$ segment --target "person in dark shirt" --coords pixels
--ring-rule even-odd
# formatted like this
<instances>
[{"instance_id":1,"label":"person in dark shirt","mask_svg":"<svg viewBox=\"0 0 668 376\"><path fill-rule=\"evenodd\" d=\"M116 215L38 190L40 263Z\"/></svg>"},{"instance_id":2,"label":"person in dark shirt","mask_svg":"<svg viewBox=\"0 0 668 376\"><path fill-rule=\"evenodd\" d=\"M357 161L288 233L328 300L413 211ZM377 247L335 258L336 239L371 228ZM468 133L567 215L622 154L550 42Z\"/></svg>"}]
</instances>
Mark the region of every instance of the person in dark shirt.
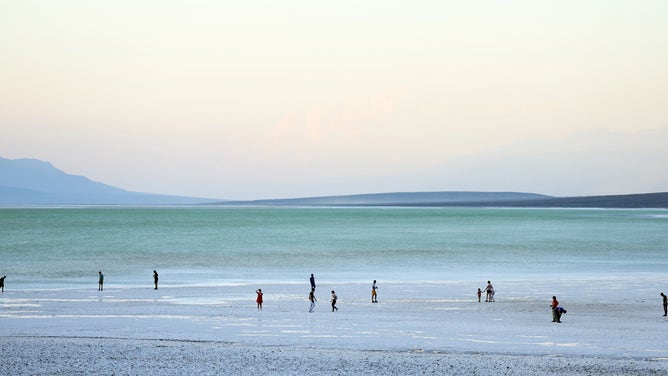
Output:
<instances>
[{"instance_id":1,"label":"person in dark shirt","mask_svg":"<svg viewBox=\"0 0 668 376\"><path fill-rule=\"evenodd\" d=\"M310 307L309 312L312 313L315 307L315 302L316 304L317 300L314 294L315 289L312 289L309 294Z\"/></svg>"},{"instance_id":2,"label":"person in dark shirt","mask_svg":"<svg viewBox=\"0 0 668 376\"><path fill-rule=\"evenodd\" d=\"M567 313L567 310L562 307L558 306L554 311L556 312L557 318L557 323L561 323L561 317L562 315Z\"/></svg>"},{"instance_id":3,"label":"person in dark shirt","mask_svg":"<svg viewBox=\"0 0 668 376\"><path fill-rule=\"evenodd\" d=\"M100 270L99 272L98 289L98 291L103 291L104 277L103 273Z\"/></svg>"},{"instance_id":4,"label":"person in dark shirt","mask_svg":"<svg viewBox=\"0 0 668 376\"><path fill-rule=\"evenodd\" d=\"M487 285L485 289L486 293L486 298L485 302L491 302L495 301L494 298L494 288L490 281L487 281Z\"/></svg>"},{"instance_id":5,"label":"person in dark shirt","mask_svg":"<svg viewBox=\"0 0 668 376\"><path fill-rule=\"evenodd\" d=\"M337 295L336 295L334 290L332 290L331 293L331 302L332 312L337 311L338 311L338 308L336 306L337 299Z\"/></svg>"}]
</instances>

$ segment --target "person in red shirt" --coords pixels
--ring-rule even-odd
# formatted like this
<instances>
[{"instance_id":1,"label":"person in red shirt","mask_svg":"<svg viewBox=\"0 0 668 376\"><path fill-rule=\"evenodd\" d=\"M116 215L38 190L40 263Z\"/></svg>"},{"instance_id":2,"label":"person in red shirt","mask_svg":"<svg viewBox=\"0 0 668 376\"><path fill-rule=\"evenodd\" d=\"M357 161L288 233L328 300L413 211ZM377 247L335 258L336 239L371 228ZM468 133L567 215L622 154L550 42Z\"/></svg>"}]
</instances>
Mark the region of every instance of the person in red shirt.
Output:
<instances>
[{"instance_id":1,"label":"person in red shirt","mask_svg":"<svg viewBox=\"0 0 668 376\"><path fill-rule=\"evenodd\" d=\"M553 319L552 322L558 322L558 315L557 308L559 304L558 300L557 300L556 296L553 296L552 298L552 302L550 305L550 306L552 310Z\"/></svg>"},{"instance_id":2,"label":"person in red shirt","mask_svg":"<svg viewBox=\"0 0 668 376\"><path fill-rule=\"evenodd\" d=\"M257 296L256 301L258 310L262 311L263 298L263 294L261 289L257 289L259 290L256 290Z\"/></svg>"}]
</instances>

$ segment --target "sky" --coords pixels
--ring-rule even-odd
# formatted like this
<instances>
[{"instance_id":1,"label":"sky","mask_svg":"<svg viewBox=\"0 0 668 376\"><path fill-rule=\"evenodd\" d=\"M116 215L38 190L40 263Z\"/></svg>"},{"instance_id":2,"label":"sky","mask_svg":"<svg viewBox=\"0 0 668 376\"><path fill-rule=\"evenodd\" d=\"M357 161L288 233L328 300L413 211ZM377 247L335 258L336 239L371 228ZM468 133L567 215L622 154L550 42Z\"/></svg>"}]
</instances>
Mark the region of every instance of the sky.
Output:
<instances>
[{"instance_id":1,"label":"sky","mask_svg":"<svg viewBox=\"0 0 668 376\"><path fill-rule=\"evenodd\" d=\"M208 1L194 0L40 1L0 1L0 157L47 160L65 172L134 191L229 199L279 198L398 191L509 190L558 195L608 194L668 191L668 4L665 0L621 1L426 1Z\"/></svg>"}]
</instances>

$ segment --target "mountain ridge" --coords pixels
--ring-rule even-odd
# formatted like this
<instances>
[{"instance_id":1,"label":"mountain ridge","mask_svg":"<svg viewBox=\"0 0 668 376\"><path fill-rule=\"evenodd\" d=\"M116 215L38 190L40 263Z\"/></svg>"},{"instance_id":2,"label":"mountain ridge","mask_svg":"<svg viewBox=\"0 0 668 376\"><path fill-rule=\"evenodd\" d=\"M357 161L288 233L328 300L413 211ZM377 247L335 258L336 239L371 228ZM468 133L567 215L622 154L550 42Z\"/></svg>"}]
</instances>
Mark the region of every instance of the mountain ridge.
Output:
<instances>
[{"instance_id":1,"label":"mountain ridge","mask_svg":"<svg viewBox=\"0 0 668 376\"><path fill-rule=\"evenodd\" d=\"M91 180L84 176L68 174L58 169L49 162L27 158L13 160L0 157L0 205L8 206L49 205L179 205L260 206L386 206L431 207L552 207L608 208L668 208L668 192L598 196L556 197L533 193L505 191L498 192L484 191L449 191L397 192L293 198L234 201L133 192Z\"/></svg>"},{"instance_id":2,"label":"mountain ridge","mask_svg":"<svg viewBox=\"0 0 668 376\"><path fill-rule=\"evenodd\" d=\"M102 183L93 181L84 176L68 174L58 169L49 162L29 158L13 159L0 158L0 205L189 205L207 203L219 200L146 193L129 191Z\"/></svg>"}]
</instances>

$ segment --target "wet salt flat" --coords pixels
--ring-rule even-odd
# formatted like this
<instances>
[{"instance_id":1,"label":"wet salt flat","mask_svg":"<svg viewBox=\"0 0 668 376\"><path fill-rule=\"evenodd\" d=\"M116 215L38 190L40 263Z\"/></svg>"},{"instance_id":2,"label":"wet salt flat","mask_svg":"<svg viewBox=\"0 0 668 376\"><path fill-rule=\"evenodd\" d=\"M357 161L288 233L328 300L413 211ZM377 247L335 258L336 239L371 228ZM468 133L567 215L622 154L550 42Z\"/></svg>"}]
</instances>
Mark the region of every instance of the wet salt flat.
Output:
<instances>
[{"instance_id":1,"label":"wet salt flat","mask_svg":"<svg viewBox=\"0 0 668 376\"><path fill-rule=\"evenodd\" d=\"M264 345L291 345L372 350L517 353L522 354L576 354L602 356L622 356L659 359L668 358L668 321L662 315L658 293L645 285L651 281L624 281L591 280L586 286L579 282L562 283L555 281L528 284L524 281L496 283L496 303L478 303L473 282L391 283L380 285L379 304L371 304L366 284L347 284L320 287L316 294L319 300L313 313L308 313L307 286L296 284L255 285L222 287L164 287L159 290L109 287L103 292L76 289L9 291L2 295L0 303L3 325L0 331L3 337L78 337L215 341ZM568 311L561 324L552 323L549 302L554 292ZM264 310L259 312L256 308L254 291L258 286L265 292ZM339 311L332 314L329 299L330 289L337 289Z\"/></svg>"}]
</instances>

